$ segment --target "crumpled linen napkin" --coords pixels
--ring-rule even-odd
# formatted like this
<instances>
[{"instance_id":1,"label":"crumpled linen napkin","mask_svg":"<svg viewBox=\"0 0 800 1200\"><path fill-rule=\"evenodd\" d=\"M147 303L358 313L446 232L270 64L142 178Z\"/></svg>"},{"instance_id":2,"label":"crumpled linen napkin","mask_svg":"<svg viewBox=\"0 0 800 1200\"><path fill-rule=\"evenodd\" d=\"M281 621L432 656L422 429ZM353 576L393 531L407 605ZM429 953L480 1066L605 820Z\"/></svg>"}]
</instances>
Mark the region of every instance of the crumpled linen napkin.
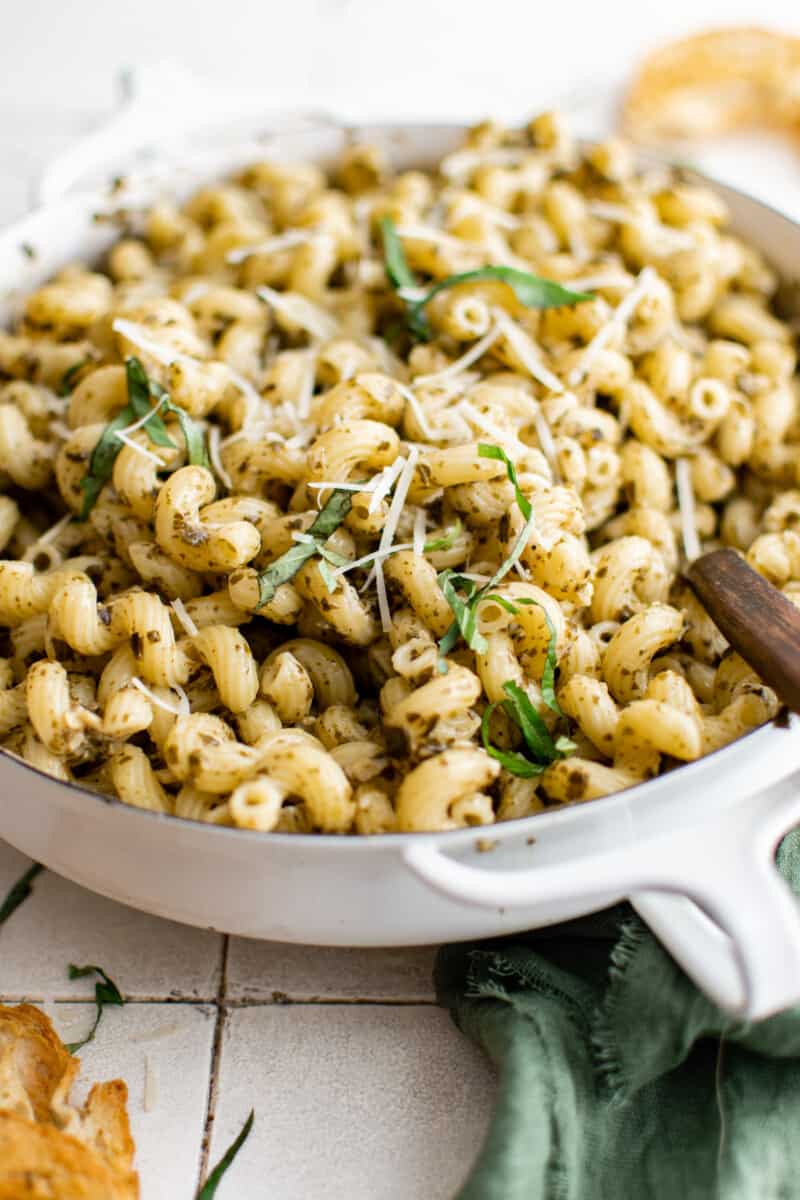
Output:
<instances>
[{"instance_id":1,"label":"crumpled linen napkin","mask_svg":"<svg viewBox=\"0 0 800 1200\"><path fill-rule=\"evenodd\" d=\"M487 1138L469 1177L455 1200L796 1200L800 1195L800 1007L755 1024L738 1023L718 1010L695 987L627 905L549 929L499 941L444 947L436 958L435 977L439 1002L449 1008L456 1025L491 1056L500 1073L499 1097ZM795 891L800 893L800 831L794 831L782 842L777 863Z\"/></svg>"}]
</instances>

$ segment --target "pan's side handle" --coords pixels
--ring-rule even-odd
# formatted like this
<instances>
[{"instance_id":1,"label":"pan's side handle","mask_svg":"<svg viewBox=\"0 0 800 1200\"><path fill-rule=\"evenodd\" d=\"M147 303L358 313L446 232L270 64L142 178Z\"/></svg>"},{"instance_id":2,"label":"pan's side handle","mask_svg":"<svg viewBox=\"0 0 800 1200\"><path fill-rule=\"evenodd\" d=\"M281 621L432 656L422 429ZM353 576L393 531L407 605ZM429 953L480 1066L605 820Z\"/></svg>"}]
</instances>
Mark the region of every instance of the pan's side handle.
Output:
<instances>
[{"instance_id":1,"label":"pan's side handle","mask_svg":"<svg viewBox=\"0 0 800 1200\"><path fill-rule=\"evenodd\" d=\"M711 821L698 820L673 832L640 836L617 849L522 870L504 871L495 851L491 870L452 859L432 839L421 836L410 843L404 855L409 868L435 890L457 901L483 908L533 907L566 896L586 902L586 911L602 906L604 896L625 894L691 978L720 1007L738 1017L756 1020L800 1002L800 904L777 872L773 860L775 846L781 835L800 821L800 784L796 777L773 787L768 793L741 800Z\"/></svg>"}]
</instances>

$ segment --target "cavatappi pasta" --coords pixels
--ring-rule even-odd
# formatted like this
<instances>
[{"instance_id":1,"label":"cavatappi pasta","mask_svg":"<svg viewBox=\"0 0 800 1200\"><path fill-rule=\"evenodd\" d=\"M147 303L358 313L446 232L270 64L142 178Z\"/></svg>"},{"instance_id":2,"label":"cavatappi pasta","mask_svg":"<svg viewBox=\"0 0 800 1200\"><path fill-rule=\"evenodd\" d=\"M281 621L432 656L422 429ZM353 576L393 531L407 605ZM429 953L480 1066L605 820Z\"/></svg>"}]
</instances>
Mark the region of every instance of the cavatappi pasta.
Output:
<instances>
[{"instance_id":1,"label":"cavatappi pasta","mask_svg":"<svg viewBox=\"0 0 800 1200\"><path fill-rule=\"evenodd\" d=\"M611 793L722 746L777 714L777 700L727 644L680 579L682 561L721 542L800 604L800 395L792 330L774 313L775 275L758 253L727 230L725 204L705 186L663 168L638 171L627 147L612 139L581 154L558 116L544 113L519 132L482 124L433 172L393 172L378 148L353 144L328 176L315 166L261 162L177 205L165 200L138 214L99 266L70 265L28 297L15 329L0 334L0 625L0 737L5 748L45 771L146 809L243 829L367 834L484 825Z\"/></svg>"}]
</instances>

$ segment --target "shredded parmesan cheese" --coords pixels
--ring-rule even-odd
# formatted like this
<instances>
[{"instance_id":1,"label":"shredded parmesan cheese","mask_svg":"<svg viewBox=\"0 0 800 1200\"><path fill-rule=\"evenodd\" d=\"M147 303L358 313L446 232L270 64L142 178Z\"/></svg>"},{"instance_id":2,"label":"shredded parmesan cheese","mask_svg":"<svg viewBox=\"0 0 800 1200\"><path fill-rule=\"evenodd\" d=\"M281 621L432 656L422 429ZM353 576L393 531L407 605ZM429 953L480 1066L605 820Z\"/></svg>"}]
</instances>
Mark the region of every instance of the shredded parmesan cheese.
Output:
<instances>
[{"instance_id":1,"label":"shredded parmesan cheese","mask_svg":"<svg viewBox=\"0 0 800 1200\"><path fill-rule=\"evenodd\" d=\"M405 465L406 461L405 457L401 455L395 459L393 463L382 471L371 490L371 496L368 508L368 514L373 515L383 500L391 490Z\"/></svg>"},{"instance_id":2,"label":"shredded parmesan cheese","mask_svg":"<svg viewBox=\"0 0 800 1200\"><path fill-rule=\"evenodd\" d=\"M411 408L415 419L425 437L430 441L435 441L437 436L429 424L418 399L410 388L405 385L397 383L398 389L407 401Z\"/></svg>"},{"instance_id":3,"label":"shredded parmesan cheese","mask_svg":"<svg viewBox=\"0 0 800 1200\"><path fill-rule=\"evenodd\" d=\"M560 392L564 390L564 386L559 378L545 366L537 356L527 335L501 310L495 310L496 329L507 339L509 345L531 376L551 391Z\"/></svg>"},{"instance_id":4,"label":"shredded parmesan cheese","mask_svg":"<svg viewBox=\"0 0 800 1200\"><path fill-rule=\"evenodd\" d=\"M184 603L179 597L172 601L172 608L175 615L187 635L192 638L196 636L199 632L198 628L192 619Z\"/></svg>"},{"instance_id":5,"label":"shredded parmesan cheese","mask_svg":"<svg viewBox=\"0 0 800 1200\"><path fill-rule=\"evenodd\" d=\"M579 365L572 370L568 378L569 385L573 387L581 383L598 352L606 345L616 330L625 327L633 315L639 303L649 292L657 276L653 268L647 265L640 273L633 287L621 301L606 324L599 330L585 348Z\"/></svg>"},{"instance_id":6,"label":"shredded parmesan cheese","mask_svg":"<svg viewBox=\"0 0 800 1200\"><path fill-rule=\"evenodd\" d=\"M129 681L131 685L143 694L157 707L177 717L188 716L190 712L190 706L188 698L184 690L178 685L172 685L170 690L177 693L179 697L179 703L173 706L159 697L137 676L133 676Z\"/></svg>"},{"instance_id":7,"label":"shredded parmesan cheese","mask_svg":"<svg viewBox=\"0 0 800 1200\"><path fill-rule=\"evenodd\" d=\"M412 447L398 479L378 548L380 554L384 556L390 550L414 475L420 451ZM379 610L383 631L388 632L391 627L391 616L380 557L375 559L375 575Z\"/></svg>"},{"instance_id":8,"label":"shredded parmesan cheese","mask_svg":"<svg viewBox=\"0 0 800 1200\"><path fill-rule=\"evenodd\" d=\"M226 262L233 264L240 263L249 257L258 254L273 254L305 244L313 241L321 236L317 231L299 230L289 230L266 240L258 244L235 248L226 255Z\"/></svg>"},{"instance_id":9,"label":"shredded parmesan cheese","mask_svg":"<svg viewBox=\"0 0 800 1200\"><path fill-rule=\"evenodd\" d=\"M60 534L67 525L72 521L73 517L71 513L68 513L39 536L27 549L22 559L29 562L36 558L41 548L49 546Z\"/></svg>"},{"instance_id":10,"label":"shredded parmesan cheese","mask_svg":"<svg viewBox=\"0 0 800 1200\"><path fill-rule=\"evenodd\" d=\"M181 302L188 307L207 294L210 289L210 285L204 281L198 280L190 285L181 296Z\"/></svg>"},{"instance_id":11,"label":"shredded parmesan cheese","mask_svg":"<svg viewBox=\"0 0 800 1200\"><path fill-rule=\"evenodd\" d=\"M511 447L517 452L524 453L530 449L512 431L497 424L484 414L475 409L467 400L460 402L457 408L472 424L495 439L498 444Z\"/></svg>"},{"instance_id":12,"label":"shredded parmesan cheese","mask_svg":"<svg viewBox=\"0 0 800 1200\"><path fill-rule=\"evenodd\" d=\"M220 480L229 490L233 490L233 482L229 474L226 470L222 462L220 453L221 439L221 432L219 426L215 425L211 425L208 429L208 442L209 456L213 467Z\"/></svg>"},{"instance_id":13,"label":"shredded parmesan cheese","mask_svg":"<svg viewBox=\"0 0 800 1200\"><path fill-rule=\"evenodd\" d=\"M299 293L281 293L265 285L256 289L257 294L273 308L291 322L305 329L314 337L324 342L331 340L339 334L340 328L338 321L328 312Z\"/></svg>"},{"instance_id":14,"label":"shredded parmesan cheese","mask_svg":"<svg viewBox=\"0 0 800 1200\"><path fill-rule=\"evenodd\" d=\"M691 477L691 467L689 461L684 458L678 458L675 463L675 476L676 488L681 524L681 533L684 551L687 561L691 563L703 552L697 529L695 510L695 500Z\"/></svg>"},{"instance_id":15,"label":"shredded parmesan cheese","mask_svg":"<svg viewBox=\"0 0 800 1200\"><path fill-rule=\"evenodd\" d=\"M420 224L405 224L396 227L396 231L399 236L406 239L424 241L443 246L445 248L452 249L483 250L482 244L465 240L428 225Z\"/></svg>"},{"instance_id":16,"label":"shredded parmesan cheese","mask_svg":"<svg viewBox=\"0 0 800 1200\"><path fill-rule=\"evenodd\" d=\"M164 345L150 335L150 331L141 325L123 318L115 318L112 324L113 331L119 333L144 353L163 365L168 366L175 363L195 366L198 360L190 355Z\"/></svg>"},{"instance_id":17,"label":"shredded parmesan cheese","mask_svg":"<svg viewBox=\"0 0 800 1200\"><path fill-rule=\"evenodd\" d=\"M162 458L154 452L140 445L131 438L123 431L115 431L114 436L127 447L149 460L155 463L160 467L164 467L166 464Z\"/></svg>"},{"instance_id":18,"label":"shredded parmesan cheese","mask_svg":"<svg viewBox=\"0 0 800 1200\"><path fill-rule=\"evenodd\" d=\"M332 572L333 577L337 577L357 568L362 567L370 563L377 564L395 553L414 549L414 543L406 543L404 544L396 544L385 550L378 550L365 555L360 558L336 568Z\"/></svg>"},{"instance_id":19,"label":"shredded parmesan cheese","mask_svg":"<svg viewBox=\"0 0 800 1200\"><path fill-rule=\"evenodd\" d=\"M575 278L566 282L564 286L572 290L582 292L588 292L596 290L630 288L634 282L633 278L628 274L621 271L617 272L609 272Z\"/></svg>"},{"instance_id":20,"label":"shredded parmesan cheese","mask_svg":"<svg viewBox=\"0 0 800 1200\"><path fill-rule=\"evenodd\" d=\"M446 367L438 371L415 377L414 385L427 384L452 378L460 373L479 359L495 343L501 331L496 323L483 337L473 344L467 352Z\"/></svg>"}]
</instances>

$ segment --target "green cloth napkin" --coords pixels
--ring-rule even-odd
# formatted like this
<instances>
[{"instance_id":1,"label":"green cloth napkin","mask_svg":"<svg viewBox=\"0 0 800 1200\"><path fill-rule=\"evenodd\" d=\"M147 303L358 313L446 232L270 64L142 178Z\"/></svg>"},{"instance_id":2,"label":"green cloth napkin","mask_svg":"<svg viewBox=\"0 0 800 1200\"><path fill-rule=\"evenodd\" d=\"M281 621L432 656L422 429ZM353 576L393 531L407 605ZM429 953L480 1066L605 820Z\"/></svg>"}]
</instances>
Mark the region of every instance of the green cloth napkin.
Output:
<instances>
[{"instance_id":1,"label":"green cloth napkin","mask_svg":"<svg viewBox=\"0 0 800 1200\"><path fill-rule=\"evenodd\" d=\"M442 948L434 972L440 1003L448 1007L458 1027L486 1051L499 1070L499 1098L486 1141L458 1200L796 1200L800 1195L800 1007L755 1024L736 1023L702 996L627 905L514 939ZM800 892L800 836L796 831L783 840L778 864L796 892Z\"/></svg>"}]
</instances>

